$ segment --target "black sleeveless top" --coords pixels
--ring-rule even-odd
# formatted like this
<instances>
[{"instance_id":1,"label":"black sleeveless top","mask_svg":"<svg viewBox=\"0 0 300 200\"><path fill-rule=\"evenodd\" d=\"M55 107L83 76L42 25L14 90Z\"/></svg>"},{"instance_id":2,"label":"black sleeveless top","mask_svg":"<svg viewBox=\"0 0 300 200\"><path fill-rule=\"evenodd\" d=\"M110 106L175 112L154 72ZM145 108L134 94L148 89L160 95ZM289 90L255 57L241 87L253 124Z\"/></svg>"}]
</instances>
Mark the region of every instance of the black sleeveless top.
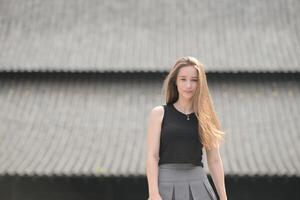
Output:
<instances>
[{"instance_id":1,"label":"black sleeveless top","mask_svg":"<svg viewBox=\"0 0 300 200\"><path fill-rule=\"evenodd\" d=\"M170 104L163 105L164 109L164 114L162 122L161 131L160 144L159 155L160 159L159 160L158 165L165 163L191 163L203 167L202 158L202 148L203 146L199 140L200 140L198 133L198 121L195 113L189 114L189 120L187 120L187 115L181 112L175 108L173 104L169 103Z\"/></svg>"}]
</instances>

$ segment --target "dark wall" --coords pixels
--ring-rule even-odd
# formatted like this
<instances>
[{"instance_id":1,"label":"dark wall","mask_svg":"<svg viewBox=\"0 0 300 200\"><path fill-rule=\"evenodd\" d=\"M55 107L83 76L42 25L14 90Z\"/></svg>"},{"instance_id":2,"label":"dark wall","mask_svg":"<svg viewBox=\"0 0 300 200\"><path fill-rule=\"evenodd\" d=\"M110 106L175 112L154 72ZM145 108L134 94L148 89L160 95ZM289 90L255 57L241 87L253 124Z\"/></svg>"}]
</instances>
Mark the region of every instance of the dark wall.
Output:
<instances>
[{"instance_id":1,"label":"dark wall","mask_svg":"<svg viewBox=\"0 0 300 200\"><path fill-rule=\"evenodd\" d=\"M148 196L147 180L145 177L135 178L54 178L12 177L0 177L0 199L3 200L103 200L146 200ZM270 199L274 200L293 199L300 199L300 178L274 178L260 177L256 178L250 177L226 177L226 188L229 200L266 200Z\"/></svg>"},{"instance_id":2,"label":"dark wall","mask_svg":"<svg viewBox=\"0 0 300 200\"><path fill-rule=\"evenodd\" d=\"M147 185L145 183L145 178L126 179L106 178L51 178L43 177L45 178L19 177L2 177L0 180L0 199L3 200L75 200L97 200L101 199L105 200L122 199L144 199L145 193Z\"/></svg>"},{"instance_id":3,"label":"dark wall","mask_svg":"<svg viewBox=\"0 0 300 200\"><path fill-rule=\"evenodd\" d=\"M292 178L268 177L244 177L240 178L236 177L232 177L230 178L226 178L226 187L228 196L228 200L281 200L296 199L300 199L300 177L296 178L296 177Z\"/></svg>"}]
</instances>

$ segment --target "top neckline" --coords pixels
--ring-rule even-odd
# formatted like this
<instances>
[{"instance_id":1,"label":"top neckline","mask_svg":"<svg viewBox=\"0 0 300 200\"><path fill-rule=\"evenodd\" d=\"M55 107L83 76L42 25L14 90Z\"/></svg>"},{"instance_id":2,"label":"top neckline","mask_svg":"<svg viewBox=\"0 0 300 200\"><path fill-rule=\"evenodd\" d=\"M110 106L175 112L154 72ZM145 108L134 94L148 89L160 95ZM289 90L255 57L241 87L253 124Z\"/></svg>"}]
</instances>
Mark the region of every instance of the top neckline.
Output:
<instances>
[{"instance_id":1,"label":"top neckline","mask_svg":"<svg viewBox=\"0 0 300 200\"><path fill-rule=\"evenodd\" d=\"M176 106L175 108L174 104L171 103L171 107L177 112L185 116L191 115L196 113L194 112L192 112L188 114L186 114L176 109Z\"/></svg>"}]
</instances>

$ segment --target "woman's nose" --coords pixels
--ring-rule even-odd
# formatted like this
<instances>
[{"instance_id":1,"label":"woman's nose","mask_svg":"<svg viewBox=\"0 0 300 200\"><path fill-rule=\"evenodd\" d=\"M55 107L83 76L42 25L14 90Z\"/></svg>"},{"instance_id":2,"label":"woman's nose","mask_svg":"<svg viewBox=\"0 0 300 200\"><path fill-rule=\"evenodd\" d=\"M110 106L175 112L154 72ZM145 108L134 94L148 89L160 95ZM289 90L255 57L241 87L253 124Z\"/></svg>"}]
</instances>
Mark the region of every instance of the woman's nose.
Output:
<instances>
[{"instance_id":1,"label":"woman's nose","mask_svg":"<svg viewBox=\"0 0 300 200\"><path fill-rule=\"evenodd\" d=\"M191 82L189 81L187 81L187 87L190 87L191 86Z\"/></svg>"}]
</instances>

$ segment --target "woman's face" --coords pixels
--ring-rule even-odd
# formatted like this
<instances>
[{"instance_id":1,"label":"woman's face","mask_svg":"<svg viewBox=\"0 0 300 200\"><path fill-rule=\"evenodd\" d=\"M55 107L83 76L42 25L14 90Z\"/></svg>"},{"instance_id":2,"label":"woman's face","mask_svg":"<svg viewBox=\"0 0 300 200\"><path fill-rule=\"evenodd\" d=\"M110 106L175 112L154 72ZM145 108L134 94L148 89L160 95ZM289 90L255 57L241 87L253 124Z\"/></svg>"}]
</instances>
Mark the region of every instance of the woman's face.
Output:
<instances>
[{"instance_id":1,"label":"woman's face","mask_svg":"<svg viewBox=\"0 0 300 200\"><path fill-rule=\"evenodd\" d=\"M192 66L186 66L181 68L180 68L176 79L177 87L179 95L184 98L188 99L192 98L196 90L198 83L198 74L196 69Z\"/></svg>"}]
</instances>

